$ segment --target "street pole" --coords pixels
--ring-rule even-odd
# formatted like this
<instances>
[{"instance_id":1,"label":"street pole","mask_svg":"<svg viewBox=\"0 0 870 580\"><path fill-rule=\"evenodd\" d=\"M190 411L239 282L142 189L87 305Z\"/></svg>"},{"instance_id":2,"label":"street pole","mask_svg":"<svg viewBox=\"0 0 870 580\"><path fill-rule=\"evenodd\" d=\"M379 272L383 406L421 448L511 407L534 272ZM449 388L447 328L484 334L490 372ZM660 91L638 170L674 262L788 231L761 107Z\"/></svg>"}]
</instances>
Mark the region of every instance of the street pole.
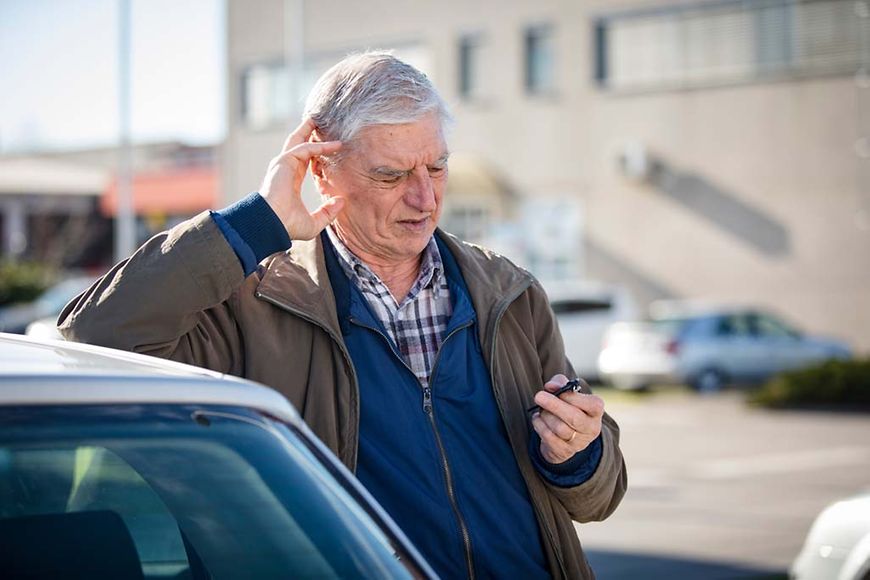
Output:
<instances>
[{"instance_id":1,"label":"street pole","mask_svg":"<svg viewBox=\"0 0 870 580\"><path fill-rule=\"evenodd\" d=\"M284 40L283 45L285 73L289 81L289 96L292 100L291 127L295 124L302 111L304 95L302 92L304 88L304 63L305 41L305 0L284 0L284 26L283 31Z\"/></svg>"},{"instance_id":2,"label":"street pole","mask_svg":"<svg viewBox=\"0 0 870 580\"><path fill-rule=\"evenodd\" d=\"M133 170L131 128L131 80L130 76L131 64L131 0L119 0L119 11L118 90L119 128L116 213L115 220L115 262L120 261L133 253L136 244L135 217L133 206L132 177Z\"/></svg>"}]
</instances>

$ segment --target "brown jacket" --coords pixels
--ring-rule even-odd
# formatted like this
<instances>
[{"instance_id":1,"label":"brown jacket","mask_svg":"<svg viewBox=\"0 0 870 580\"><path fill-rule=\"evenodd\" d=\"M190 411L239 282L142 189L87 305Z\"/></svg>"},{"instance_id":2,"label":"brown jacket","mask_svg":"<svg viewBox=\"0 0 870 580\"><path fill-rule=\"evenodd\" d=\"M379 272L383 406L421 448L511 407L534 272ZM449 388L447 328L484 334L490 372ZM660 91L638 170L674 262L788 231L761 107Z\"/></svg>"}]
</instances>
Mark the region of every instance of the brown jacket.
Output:
<instances>
[{"instance_id":1,"label":"brown jacket","mask_svg":"<svg viewBox=\"0 0 870 580\"><path fill-rule=\"evenodd\" d=\"M212 219L205 213L151 239L129 259L119 264L63 310L58 325L65 338L162 357L248 378L275 388L293 403L311 428L351 470L356 466L359 403L355 372L343 342L320 241L295 242L290 250L265 259L256 273L245 278L238 259ZM572 488L553 487L538 475L528 455L530 428L524 411L544 382L557 373L573 376L554 317L542 288L529 274L498 255L443 235L463 274L480 323L481 342L493 382L495 398L536 513L552 575L557 578L593 578L572 523L602 520L613 512L626 490L626 472L620 448L617 423L605 414L602 431L603 453L598 469L589 481Z\"/></svg>"}]
</instances>

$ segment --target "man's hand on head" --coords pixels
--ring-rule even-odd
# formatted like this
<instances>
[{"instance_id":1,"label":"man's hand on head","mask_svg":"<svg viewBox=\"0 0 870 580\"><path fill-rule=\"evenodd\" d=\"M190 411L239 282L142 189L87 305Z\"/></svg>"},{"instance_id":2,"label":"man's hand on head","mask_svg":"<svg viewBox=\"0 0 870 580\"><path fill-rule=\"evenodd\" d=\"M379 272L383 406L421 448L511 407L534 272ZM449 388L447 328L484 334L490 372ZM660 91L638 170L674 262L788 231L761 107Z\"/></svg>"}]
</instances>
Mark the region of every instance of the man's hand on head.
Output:
<instances>
[{"instance_id":1,"label":"man's hand on head","mask_svg":"<svg viewBox=\"0 0 870 580\"><path fill-rule=\"evenodd\" d=\"M339 141L314 142L310 140L316 127L312 119L306 118L286 139L281 153L271 161L259 192L285 226L291 239L296 240L309 240L317 236L342 210L345 200L340 197L333 197L324 202L319 208L312 212L308 211L301 198L302 184L311 160L321 155L327 155L337 152L343 144Z\"/></svg>"},{"instance_id":2,"label":"man's hand on head","mask_svg":"<svg viewBox=\"0 0 870 580\"><path fill-rule=\"evenodd\" d=\"M559 397L552 395L569 381L565 375L557 374L544 385L544 389L535 395L534 401L541 408L532 415L532 426L541 438L540 452L543 458L550 463L555 464L563 463L585 448L600 435L605 402L596 395L577 392L568 392Z\"/></svg>"}]
</instances>

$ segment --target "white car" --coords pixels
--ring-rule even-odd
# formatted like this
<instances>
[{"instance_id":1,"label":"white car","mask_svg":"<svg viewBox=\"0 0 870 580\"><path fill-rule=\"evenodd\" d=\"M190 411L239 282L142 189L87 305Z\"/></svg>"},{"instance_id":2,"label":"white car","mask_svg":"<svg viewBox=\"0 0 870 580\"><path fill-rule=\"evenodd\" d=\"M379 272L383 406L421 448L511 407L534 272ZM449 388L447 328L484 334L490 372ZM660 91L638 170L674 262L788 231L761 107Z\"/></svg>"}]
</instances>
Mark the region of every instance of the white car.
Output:
<instances>
[{"instance_id":1,"label":"white car","mask_svg":"<svg viewBox=\"0 0 870 580\"><path fill-rule=\"evenodd\" d=\"M602 348L603 337L609 326L615 322L635 320L638 316L639 310L629 291L623 287L585 281L544 283L551 306L555 313L564 342L567 355L578 375L590 382L598 380L598 371L597 360Z\"/></svg>"},{"instance_id":2,"label":"white car","mask_svg":"<svg viewBox=\"0 0 870 580\"><path fill-rule=\"evenodd\" d=\"M27 325L24 334L32 338L42 340L65 340L57 328L57 322L58 314L36 320Z\"/></svg>"},{"instance_id":3,"label":"white car","mask_svg":"<svg viewBox=\"0 0 870 580\"><path fill-rule=\"evenodd\" d=\"M870 580L870 492L832 504L824 509L816 519L811 528L801 551L791 567L790 576L791 580Z\"/></svg>"},{"instance_id":4,"label":"white car","mask_svg":"<svg viewBox=\"0 0 870 580\"><path fill-rule=\"evenodd\" d=\"M435 578L435 574L382 509L304 424L295 409L278 392L251 382L168 361L80 344L36 340L0 333L0 576L7 578L391 578Z\"/></svg>"},{"instance_id":5,"label":"white car","mask_svg":"<svg viewBox=\"0 0 870 580\"><path fill-rule=\"evenodd\" d=\"M782 371L804 367L833 358L845 359L852 355L848 346L838 340L808 336L794 329L772 314L754 308L727 306L668 305L653 311L653 320L641 323L617 323L608 329L598 361L598 368L602 379L618 388L639 389L658 383L679 383L688 384L700 391L716 391L727 383L746 383L761 382Z\"/></svg>"}]
</instances>

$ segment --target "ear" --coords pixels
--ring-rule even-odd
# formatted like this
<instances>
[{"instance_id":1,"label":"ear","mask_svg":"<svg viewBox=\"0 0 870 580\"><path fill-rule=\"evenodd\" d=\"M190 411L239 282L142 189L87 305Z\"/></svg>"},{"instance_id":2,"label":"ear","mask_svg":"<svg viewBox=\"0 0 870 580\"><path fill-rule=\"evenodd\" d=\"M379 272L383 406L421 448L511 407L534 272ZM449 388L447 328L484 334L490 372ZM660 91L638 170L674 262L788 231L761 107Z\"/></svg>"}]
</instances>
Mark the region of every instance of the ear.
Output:
<instances>
[{"instance_id":1,"label":"ear","mask_svg":"<svg viewBox=\"0 0 870 580\"><path fill-rule=\"evenodd\" d=\"M317 186L320 193L325 193L326 188L328 187L328 178L326 175L326 164L319 157L313 157L309 163L309 170Z\"/></svg>"},{"instance_id":2,"label":"ear","mask_svg":"<svg viewBox=\"0 0 870 580\"><path fill-rule=\"evenodd\" d=\"M314 156L309 162L309 170L319 188L323 179L325 179L325 164L319 159L321 158ZM312 142L319 142L324 141L318 129L315 127L309 139Z\"/></svg>"},{"instance_id":3,"label":"ear","mask_svg":"<svg viewBox=\"0 0 870 580\"><path fill-rule=\"evenodd\" d=\"M324 179L325 177L325 165L322 160L318 157L313 157L309 163L309 170L314 178L317 180Z\"/></svg>"}]
</instances>

